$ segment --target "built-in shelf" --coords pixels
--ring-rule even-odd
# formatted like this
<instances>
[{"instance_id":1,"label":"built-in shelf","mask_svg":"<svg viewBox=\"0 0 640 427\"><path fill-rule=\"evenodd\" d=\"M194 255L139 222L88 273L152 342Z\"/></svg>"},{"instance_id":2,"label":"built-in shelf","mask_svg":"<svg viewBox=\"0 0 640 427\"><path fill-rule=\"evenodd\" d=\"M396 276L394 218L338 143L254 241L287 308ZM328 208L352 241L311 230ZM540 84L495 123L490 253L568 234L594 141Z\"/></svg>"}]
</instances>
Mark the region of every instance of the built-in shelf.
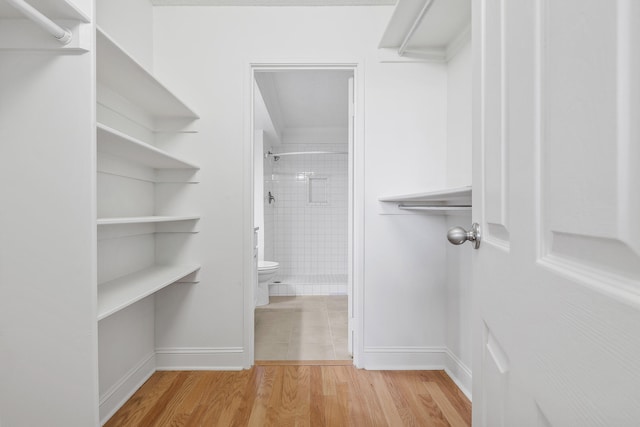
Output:
<instances>
[{"instance_id":1,"label":"built-in shelf","mask_svg":"<svg viewBox=\"0 0 640 427\"><path fill-rule=\"evenodd\" d=\"M180 159L147 143L138 140L98 122L97 129L97 151L124 158L131 161L147 166L158 169L200 169L197 165Z\"/></svg>"},{"instance_id":2,"label":"built-in shelf","mask_svg":"<svg viewBox=\"0 0 640 427\"><path fill-rule=\"evenodd\" d=\"M102 218L97 219L97 225L106 225L129 224L155 223L166 222L183 221L196 220L200 218L200 216L146 216L142 217L124 217Z\"/></svg>"},{"instance_id":3,"label":"built-in shelf","mask_svg":"<svg viewBox=\"0 0 640 427\"><path fill-rule=\"evenodd\" d=\"M428 211L435 212L442 212L465 211L469 211L473 208L470 206L408 206L400 204L398 208L402 210L410 210L421 211L430 212Z\"/></svg>"},{"instance_id":4,"label":"built-in shelf","mask_svg":"<svg viewBox=\"0 0 640 427\"><path fill-rule=\"evenodd\" d=\"M399 195L393 195L381 197L377 200L384 202L411 203L433 203L448 204L471 205L472 186L464 186L466 187L461 187L424 192Z\"/></svg>"},{"instance_id":5,"label":"built-in shelf","mask_svg":"<svg viewBox=\"0 0 640 427\"><path fill-rule=\"evenodd\" d=\"M74 20L89 24L90 18L74 5L73 2L65 0L29 0L28 3L44 15L53 20ZM21 19L25 17L13 7L4 1L0 1L0 19Z\"/></svg>"},{"instance_id":6,"label":"built-in shelf","mask_svg":"<svg viewBox=\"0 0 640 427\"><path fill-rule=\"evenodd\" d=\"M177 281L199 269L200 265L180 265L176 266L162 265L157 265L98 285L98 320L101 320L129 306Z\"/></svg>"},{"instance_id":7,"label":"built-in shelf","mask_svg":"<svg viewBox=\"0 0 640 427\"><path fill-rule=\"evenodd\" d=\"M197 119L198 115L156 78L147 69L134 59L101 29L97 27L96 34L97 68L97 79L98 83L107 87L124 97L151 115L156 119L171 118Z\"/></svg>"},{"instance_id":8,"label":"built-in shelf","mask_svg":"<svg viewBox=\"0 0 640 427\"><path fill-rule=\"evenodd\" d=\"M471 0L399 0L379 45L380 48L390 48L397 49L400 55L414 56L437 60L446 60L452 56L458 48L470 38Z\"/></svg>"},{"instance_id":9,"label":"built-in shelf","mask_svg":"<svg viewBox=\"0 0 640 427\"><path fill-rule=\"evenodd\" d=\"M446 214L451 212L470 211L472 208L472 186L461 187L430 191L426 192L386 196L377 198L379 201L397 204L398 209L403 210L420 211L428 213L442 213Z\"/></svg>"}]
</instances>

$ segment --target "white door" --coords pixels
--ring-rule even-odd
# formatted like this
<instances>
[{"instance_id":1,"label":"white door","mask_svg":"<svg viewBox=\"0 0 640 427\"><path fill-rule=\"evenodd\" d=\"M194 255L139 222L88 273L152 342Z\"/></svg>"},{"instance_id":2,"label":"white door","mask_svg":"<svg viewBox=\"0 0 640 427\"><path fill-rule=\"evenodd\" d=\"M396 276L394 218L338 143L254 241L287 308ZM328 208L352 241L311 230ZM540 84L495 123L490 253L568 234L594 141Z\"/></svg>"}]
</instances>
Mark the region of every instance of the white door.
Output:
<instances>
[{"instance_id":1,"label":"white door","mask_svg":"<svg viewBox=\"0 0 640 427\"><path fill-rule=\"evenodd\" d=\"M483 241L473 257L474 308L473 415L474 426L500 427L543 426L640 426L640 0L481 0L473 2L474 30L474 220L482 226Z\"/></svg>"}]
</instances>

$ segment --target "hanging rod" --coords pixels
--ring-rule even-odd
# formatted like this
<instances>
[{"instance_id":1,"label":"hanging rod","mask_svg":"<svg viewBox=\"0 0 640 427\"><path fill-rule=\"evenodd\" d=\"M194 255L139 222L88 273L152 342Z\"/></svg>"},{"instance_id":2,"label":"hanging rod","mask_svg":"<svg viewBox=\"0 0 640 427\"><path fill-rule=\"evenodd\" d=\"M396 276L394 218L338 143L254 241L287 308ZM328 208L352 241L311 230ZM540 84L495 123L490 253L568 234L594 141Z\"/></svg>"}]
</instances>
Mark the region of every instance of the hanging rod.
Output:
<instances>
[{"instance_id":1,"label":"hanging rod","mask_svg":"<svg viewBox=\"0 0 640 427\"><path fill-rule=\"evenodd\" d=\"M273 157L277 161L282 156L298 155L315 154L349 154L345 151L313 151L295 152L273 153L269 151L264 157Z\"/></svg>"},{"instance_id":2,"label":"hanging rod","mask_svg":"<svg viewBox=\"0 0 640 427\"><path fill-rule=\"evenodd\" d=\"M19 11L27 18L31 20L54 37L64 45L68 44L72 38L72 34L70 31L59 26L46 16L33 7L24 0L4 0Z\"/></svg>"}]
</instances>

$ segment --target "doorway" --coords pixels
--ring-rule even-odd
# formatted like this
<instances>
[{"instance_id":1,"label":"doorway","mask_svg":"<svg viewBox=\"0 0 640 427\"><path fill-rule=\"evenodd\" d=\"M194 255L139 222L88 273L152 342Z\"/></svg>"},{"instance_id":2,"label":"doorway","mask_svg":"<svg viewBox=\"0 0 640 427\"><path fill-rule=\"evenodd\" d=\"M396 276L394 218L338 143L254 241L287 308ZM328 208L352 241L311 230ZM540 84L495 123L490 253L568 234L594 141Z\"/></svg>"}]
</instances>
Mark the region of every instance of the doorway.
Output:
<instances>
[{"instance_id":1,"label":"doorway","mask_svg":"<svg viewBox=\"0 0 640 427\"><path fill-rule=\"evenodd\" d=\"M253 151L253 205L255 290L252 300L255 306L253 314L254 360L350 360L353 354L354 282L353 266L354 202L354 132L355 105L354 98L355 76L354 67L314 66L292 67L253 67L251 76L252 94L251 147Z\"/></svg>"}]
</instances>

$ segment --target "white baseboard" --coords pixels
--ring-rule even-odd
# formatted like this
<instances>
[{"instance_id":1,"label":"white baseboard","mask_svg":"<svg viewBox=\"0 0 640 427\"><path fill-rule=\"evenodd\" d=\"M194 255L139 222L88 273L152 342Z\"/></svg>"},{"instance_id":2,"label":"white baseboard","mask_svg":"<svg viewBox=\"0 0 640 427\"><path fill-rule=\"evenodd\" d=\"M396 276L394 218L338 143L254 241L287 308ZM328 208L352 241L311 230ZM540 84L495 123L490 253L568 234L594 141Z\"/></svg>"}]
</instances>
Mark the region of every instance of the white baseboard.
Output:
<instances>
[{"instance_id":1,"label":"white baseboard","mask_svg":"<svg viewBox=\"0 0 640 427\"><path fill-rule=\"evenodd\" d=\"M447 349L448 362L445 368L446 372L470 401L472 401L472 373L469 367L466 366L454 353Z\"/></svg>"},{"instance_id":2,"label":"white baseboard","mask_svg":"<svg viewBox=\"0 0 640 427\"><path fill-rule=\"evenodd\" d=\"M156 362L157 370L241 370L249 367L245 361L245 353L243 347L227 347L185 348L182 347L178 348L160 348L156 349Z\"/></svg>"},{"instance_id":3,"label":"white baseboard","mask_svg":"<svg viewBox=\"0 0 640 427\"><path fill-rule=\"evenodd\" d=\"M108 421L115 413L144 383L156 370L155 352L152 352L129 371L100 397L99 406L100 421L102 425Z\"/></svg>"},{"instance_id":4,"label":"white baseboard","mask_svg":"<svg viewBox=\"0 0 640 427\"><path fill-rule=\"evenodd\" d=\"M362 368L369 370L442 370L446 365L447 351L446 347L365 347L362 359Z\"/></svg>"},{"instance_id":5,"label":"white baseboard","mask_svg":"<svg viewBox=\"0 0 640 427\"><path fill-rule=\"evenodd\" d=\"M446 347L439 347L365 347L362 359L362 368L369 370L444 370L465 395L471 400L471 392L472 378L470 369L461 362L459 358Z\"/></svg>"}]
</instances>

